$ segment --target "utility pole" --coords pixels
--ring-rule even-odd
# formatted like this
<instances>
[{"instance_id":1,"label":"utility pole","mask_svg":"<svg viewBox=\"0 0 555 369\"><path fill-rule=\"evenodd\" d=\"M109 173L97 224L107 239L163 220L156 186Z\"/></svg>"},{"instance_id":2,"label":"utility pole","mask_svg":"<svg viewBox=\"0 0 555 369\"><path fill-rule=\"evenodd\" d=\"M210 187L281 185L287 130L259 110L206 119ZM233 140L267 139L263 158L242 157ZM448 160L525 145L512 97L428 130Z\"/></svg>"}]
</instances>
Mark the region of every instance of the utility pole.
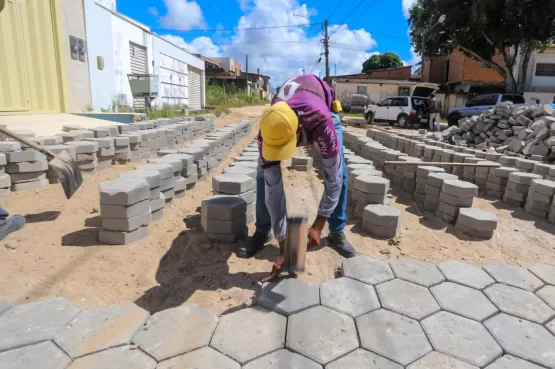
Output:
<instances>
[{"instance_id":1,"label":"utility pole","mask_svg":"<svg viewBox=\"0 0 555 369\"><path fill-rule=\"evenodd\" d=\"M325 66L326 82L330 83L329 82L330 75L329 60L329 47L328 26L328 22L327 18L324 22L324 40L323 40L325 51Z\"/></svg>"},{"instance_id":2,"label":"utility pole","mask_svg":"<svg viewBox=\"0 0 555 369\"><path fill-rule=\"evenodd\" d=\"M337 65L338 64L334 64L334 76L337 76L337 67L336 69Z\"/></svg>"},{"instance_id":3,"label":"utility pole","mask_svg":"<svg viewBox=\"0 0 555 369\"><path fill-rule=\"evenodd\" d=\"M305 69L303 67L302 69L302 75L306 74L305 73Z\"/></svg>"}]
</instances>

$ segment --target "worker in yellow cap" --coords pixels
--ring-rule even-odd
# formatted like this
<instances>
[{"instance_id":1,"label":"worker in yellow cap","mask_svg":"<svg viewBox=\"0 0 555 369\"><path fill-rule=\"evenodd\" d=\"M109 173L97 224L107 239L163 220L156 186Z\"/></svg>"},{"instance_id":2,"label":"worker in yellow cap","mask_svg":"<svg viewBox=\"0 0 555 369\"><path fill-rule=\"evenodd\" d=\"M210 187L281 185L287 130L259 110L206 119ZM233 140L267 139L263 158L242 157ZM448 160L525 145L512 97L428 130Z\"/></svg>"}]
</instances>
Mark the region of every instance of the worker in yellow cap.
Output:
<instances>
[{"instance_id":1,"label":"worker in yellow cap","mask_svg":"<svg viewBox=\"0 0 555 369\"><path fill-rule=\"evenodd\" d=\"M260 157L257 175L256 232L238 251L238 256L248 258L260 251L271 238L272 229L280 247L280 257L273 267L272 274L263 281L273 280L279 276L283 262L283 256L286 227L286 201L283 185L280 161L290 159L294 156L297 147L316 144L321 154L324 168L324 192L319 207L317 216L309 231L309 248L319 246L321 241L321 234L326 223L329 223L328 244L343 257L353 257L357 253L345 236L347 188L347 170L344 162L342 128L339 115L340 105L334 99L334 93L328 84L313 75L301 75L289 79L279 90L270 107L262 114L258 139Z\"/></svg>"}]
</instances>

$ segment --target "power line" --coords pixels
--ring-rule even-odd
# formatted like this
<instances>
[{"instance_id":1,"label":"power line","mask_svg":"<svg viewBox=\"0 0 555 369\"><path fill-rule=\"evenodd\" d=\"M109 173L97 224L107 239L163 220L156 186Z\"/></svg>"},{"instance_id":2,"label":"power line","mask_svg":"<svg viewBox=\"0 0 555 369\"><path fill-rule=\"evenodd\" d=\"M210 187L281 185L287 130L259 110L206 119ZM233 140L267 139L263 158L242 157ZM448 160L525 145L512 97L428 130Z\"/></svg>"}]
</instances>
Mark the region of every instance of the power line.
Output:
<instances>
[{"instance_id":1,"label":"power line","mask_svg":"<svg viewBox=\"0 0 555 369\"><path fill-rule=\"evenodd\" d=\"M376 0L359 18L360 19L366 15L380 0ZM352 12L348 15L346 19L348 19L357 9L362 3L362 1L360 2L358 6L355 7ZM336 31L336 32L332 37L334 37L338 36L338 31ZM345 32L346 30L346 28L339 33L339 35ZM346 20L340 23L346 25ZM330 41L331 39L331 37L330 36Z\"/></svg>"},{"instance_id":2,"label":"power line","mask_svg":"<svg viewBox=\"0 0 555 369\"><path fill-rule=\"evenodd\" d=\"M364 0L360 0L359 2L347 16L348 17L345 17L343 21L339 22L342 24L345 24L346 22L354 13L364 2Z\"/></svg>"},{"instance_id":3,"label":"power line","mask_svg":"<svg viewBox=\"0 0 555 369\"><path fill-rule=\"evenodd\" d=\"M238 43L220 44L216 46L225 46L246 45L264 45L285 44L303 44L312 43L316 44L318 42L314 40L308 40L306 41L284 41L266 42L254 43L256 42L250 43L251 42L243 43Z\"/></svg>"},{"instance_id":4,"label":"power line","mask_svg":"<svg viewBox=\"0 0 555 369\"><path fill-rule=\"evenodd\" d=\"M217 32L236 31L257 30L272 29L287 28L302 27L319 25L322 23L309 23L307 24L301 24L289 25L275 26L259 27L237 28L231 28L213 29L203 30L199 29L189 30L175 31L173 32L180 33L204 32Z\"/></svg>"},{"instance_id":5,"label":"power line","mask_svg":"<svg viewBox=\"0 0 555 369\"><path fill-rule=\"evenodd\" d=\"M326 19L331 19L331 18L335 13L341 5L342 4L344 0L341 0L332 12Z\"/></svg>"},{"instance_id":6,"label":"power line","mask_svg":"<svg viewBox=\"0 0 555 369\"><path fill-rule=\"evenodd\" d=\"M352 48L347 47L343 46L337 46L337 44L333 44L329 47L340 49L346 50L357 51L361 52L370 53L370 51L362 49Z\"/></svg>"}]
</instances>

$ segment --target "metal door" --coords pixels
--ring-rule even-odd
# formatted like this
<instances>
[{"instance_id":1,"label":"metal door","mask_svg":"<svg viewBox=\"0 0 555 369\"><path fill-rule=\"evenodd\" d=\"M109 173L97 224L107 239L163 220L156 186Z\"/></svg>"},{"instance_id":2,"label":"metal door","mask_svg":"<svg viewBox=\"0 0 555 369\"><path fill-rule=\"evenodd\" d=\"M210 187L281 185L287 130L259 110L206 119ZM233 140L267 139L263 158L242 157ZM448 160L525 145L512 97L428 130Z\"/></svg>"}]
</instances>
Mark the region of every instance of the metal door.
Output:
<instances>
[{"instance_id":1,"label":"metal door","mask_svg":"<svg viewBox=\"0 0 555 369\"><path fill-rule=\"evenodd\" d=\"M202 101L201 96L202 98L201 83L201 71L195 68L189 67L188 76L189 81L188 85L189 93L189 107L195 109L200 109L202 106Z\"/></svg>"},{"instance_id":2,"label":"metal door","mask_svg":"<svg viewBox=\"0 0 555 369\"><path fill-rule=\"evenodd\" d=\"M148 74L147 57L146 48L142 46L130 42L129 47L130 61L131 69L131 73L138 74ZM133 98L133 110L145 110L145 98L141 97L142 98Z\"/></svg>"}]
</instances>

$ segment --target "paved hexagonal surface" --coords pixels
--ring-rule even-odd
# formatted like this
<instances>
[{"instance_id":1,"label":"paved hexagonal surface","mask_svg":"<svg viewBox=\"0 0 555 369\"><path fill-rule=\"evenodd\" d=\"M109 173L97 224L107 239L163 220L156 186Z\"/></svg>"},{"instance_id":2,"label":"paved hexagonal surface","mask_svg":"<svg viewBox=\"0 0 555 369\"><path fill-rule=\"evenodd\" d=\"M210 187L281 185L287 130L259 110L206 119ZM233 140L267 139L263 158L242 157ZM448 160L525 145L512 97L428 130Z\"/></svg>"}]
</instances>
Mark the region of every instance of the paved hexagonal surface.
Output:
<instances>
[{"instance_id":1,"label":"paved hexagonal surface","mask_svg":"<svg viewBox=\"0 0 555 369\"><path fill-rule=\"evenodd\" d=\"M505 355L497 360L492 364L485 369L543 369L543 368L529 362L513 356L509 355Z\"/></svg>"},{"instance_id":2,"label":"paved hexagonal surface","mask_svg":"<svg viewBox=\"0 0 555 369\"><path fill-rule=\"evenodd\" d=\"M555 337L542 326L537 324L501 313L485 321L484 324L489 331L495 338L507 353L538 364L546 366L550 368L555 367Z\"/></svg>"},{"instance_id":3,"label":"paved hexagonal surface","mask_svg":"<svg viewBox=\"0 0 555 369\"><path fill-rule=\"evenodd\" d=\"M53 369L66 368L71 361L71 359L51 341L44 342L0 353L0 368L5 369Z\"/></svg>"},{"instance_id":4,"label":"paved hexagonal surface","mask_svg":"<svg viewBox=\"0 0 555 369\"><path fill-rule=\"evenodd\" d=\"M356 319L356 322L360 337L362 347L379 354L402 365L406 365L418 359L433 350L427 338L418 321L399 314L382 309L361 316Z\"/></svg>"},{"instance_id":5,"label":"paved hexagonal surface","mask_svg":"<svg viewBox=\"0 0 555 369\"><path fill-rule=\"evenodd\" d=\"M376 289L383 307L419 320L441 309L428 289L419 285L398 279L395 279L378 285Z\"/></svg>"},{"instance_id":6,"label":"paved hexagonal surface","mask_svg":"<svg viewBox=\"0 0 555 369\"><path fill-rule=\"evenodd\" d=\"M241 365L224 355L211 348L206 347L199 349L163 362L158 365L156 369L216 369L214 368L223 369L240 369Z\"/></svg>"},{"instance_id":7,"label":"paved hexagonal surface","mask_svg":"<svg viewBox=\"0 0 555 369\"><path fill-rule=\"evenodd\" d=\"M459 360L441 353L434 351L425 356L414 363L408 366L407 369L478 369L478 367Z\"/></svg>"},{"instance_id":8,"label":"paved hexagonal surface","mask_svg":"<svg viewBox=\"0 0 555 369\"><path fill-rule=\"evenodd\" d=\"M470 287L479 289L483 289L495 282L491 276L486 273L483 269L477 266L454 260L450 260L445 262L440 263L437 265L440 270L445 276L447 280Z\"/></svg>"},{"instance_id":9,"label":"paved hexagonal surface","mask_svg":"<svg viewBox=\"0 0 555 369\"><path fill-rule=\"evenodd\" d=\"M480 367L487 365L502 355L502 350L481 323L450 313L442 311L427 318L422 321L422 326L429 338L435 350L445 354L459 359Z\"/></svg>"},{"instance_id":10,"label":"paved hexagonal surface","mask_svg":"<svg viewBox=\"0 0 555 369\"><path fill-rule=\"evenodd\" d=\"M434 264L428 263L420 260L409 258L401 258L399 259L390 261L390 265L396 277L405 280L428 287L438 284L446 280L443 275Z\"/></svg>"},{"instance_id":11,"label":"paved hexagonal surface","mask_svg":"<svg viewBox=\"0 0 555 369\"><path fill-rule=\"evenodd\" d=\"M124 346L103 351L77 359L68 369L88 369L111 368L130 368L151 369L155 369L157 364L156 361L140 350L134 349L130 346Z\"/></svg>"},{"instance_id":12,"label":"paved hexagonal surface","mask_svg":"<svg viewBox=\"0 0 555 369\"><path fill-rule=\"evenodd\" d=\"M528 291L502 284L495 284L485 289L485 293L489 298L502 312L529 320L538 323L542 324L548 321L555 316L555 311L533 293Z\"/></svg>"},{"instance_id":13,"label":"paved hexagonal surface","mask_svg":"<svg viewBox=\"0 0 555 369\"><path fill-rule=\"evenodd\" d=\"M300 279L294 278L288 279L282 279L275 282L264 284L259 300L259 304L266 308L287 316L320 304L319 286L310 284Z\"/></svg>"},{"instance_id":14,"label":"paved hexagonal surface","mask_svg":"<svg viewBox=\"0 0 555 369\"><path fill-rule=\"evenodd\" d=\"M555 265L548 264L542 263L538 263L533 265L529 270L544 282L548 284L555 285Z\"/></svg>"},{"instance_id":15,"label":"paved hexagonal surface","mask_svg":"<svg viewBox=\"0 0 555 369\"><path fill-rule=\"evenodd\" d=\"M385 358L363 349L359 349L337 360L326 366L326 369L402 369L402 366Z\"/></svg>"},{"instance_id":16,"label":"paved hexagonal surface","mask_svg":"<svg viewBox=\"0 0 555 369\"><path fill-rule=\"evenodd\" d=\"M5 300L0 300L0 314L1 314L5 311L9 309L10 307L9 303Z\"/></svg>"},{"instance_id":17,"label":"paved hexagonal surface","mask_svg":"<svg viewBox=\"0 0 555 369\"><path fill-rule=\"evenodd\" d=\"M555 336L555 319L552 320L552 321L546 324L546 328L551 331L551 334L552 332Z\"/></svg>"},{"instance_id":18,"label":"paved hexagonal surface","mask_svg":"<svg viewBox=\"0 0 555 369\"><path fill-rule=\"evenodd\" d=\"M55 299L41 301L15 306L0 315L0 351L1 351L51 339L73 318L79 313L79 309L64 298L57 298Z\"/></svg>"},{"instance_id":19,"label":"paved hexagonal surface","mask_svg":"<svg viewBox=\"0 0 555 369\"><path fill-rule=\"evenodd\" d=\"M157 313L151 317L143 328L137 334L132 341L136 343L146 352L159 361L191 351L204 346L208 345L216 327L218 320L215 314L203 309L196 305L185 305L165 310Z\"/></svg>"},{"instance_id":20,"label":"paved hexagonal surface","mask_svg":"<svg viewBox=\"0 0 555 369\"><path fill-rule=\"evenodd\" d=\"M378 284L394 278L394 275L388 263L368 256L359 256L354 258L344 259L342 263L342 267L343 275L372 285Z\"/></svg>"},{"instance_id":21,"label":"paved hexagonal surface","mask_svg":"<svg viewBox=\"0 0 555 369\"><path fill-rule=\"evenodd\" d=\"M499 262L494 262L484 266L484 269L498 282L512 286L532 291L536 290L544 285L544 283L529 271L521 267L515 265L511 265Z\"/></svg>"},{"instance_id":22,"label":"paved hexagonal surface","mask_svg":"<svg viewBox=\"0 0 555 369\"><path fill-rule=\"evenodd\" d=\"M342 277L341 278L325 282L320 286L321 304L342 313L348 314L352 317L356 317L363 314L380 308L380 303L376 293L374 287L350 278Z\"/></svg>"},{"instance_id":23,"label":"paved hexagonal surface","mask_svg":"<svg viewBox=\"0 0 555 369\"><path fill-rule=\"evenodd\" d=\"M120 305L108 305L86 310L77 315L67 326L54 337L54 341L66 352L73 358L75 358L106 349L131 343L133 337L146 322L149 317L149 313L133 304L122 304Z\"/></svg>"},{"instance_id":24,"label":"paved hexagonal surface","mask_svg":"<svg viewBox=\"0 0 555 369\"><path fill-rule=\"evenodd\" d=\"M322 366L315 362L301 355L283 349L264 356L260 358L253 360L243 367L243 369L285 369L283 368L292 369L322 369Z\"/></svg>"},{"instance_id":25,"label":"paved hexagonal surface","mask_svg":"<svg viewBox=\"0 0 555 369\"><path fill-rule=\"evenodd\" d=\"M538 296L549 305L554 309L555 309L555 286L547 285L536 292L537 297Z\"/></svg>"},{"instance_id":26,"label":"paved hexagonal surface","mask_svg":"<svg viewBox=\"0 0 555 369\"><path fill-rule=\"evenodd\" d=\"M465 286L450 282L446 282L431 288L430 290L442 309L474 320L481 321L496 314L498 310L495 306L481 291Z\"/></svg>"},{"instance_id":27,"label":"paved hexagonal surface","mask_svg":"<svg viewBox=\"0 0 555 369\"><path fill-rule=\"evenodd\" d=\"M255 358L284 347L286 327L287 319L283 316L265 309L259 307L255 307L238 311L221 317L211 342L210 346L243 364Z\"/></svg>"},{"instance_id":28,"label":"paved hexagonal surface","mask_svg":"<svg viewBox=\"0 0 555 369\"><path fill-rule=\"evenodd\" d=\"M289 317L287 332L287 347L308 357L323 365L324 365L351 351L359 347L356 329L352 318L323 306L318 306L293 315Z\"/></svg>"}]
</instances>

